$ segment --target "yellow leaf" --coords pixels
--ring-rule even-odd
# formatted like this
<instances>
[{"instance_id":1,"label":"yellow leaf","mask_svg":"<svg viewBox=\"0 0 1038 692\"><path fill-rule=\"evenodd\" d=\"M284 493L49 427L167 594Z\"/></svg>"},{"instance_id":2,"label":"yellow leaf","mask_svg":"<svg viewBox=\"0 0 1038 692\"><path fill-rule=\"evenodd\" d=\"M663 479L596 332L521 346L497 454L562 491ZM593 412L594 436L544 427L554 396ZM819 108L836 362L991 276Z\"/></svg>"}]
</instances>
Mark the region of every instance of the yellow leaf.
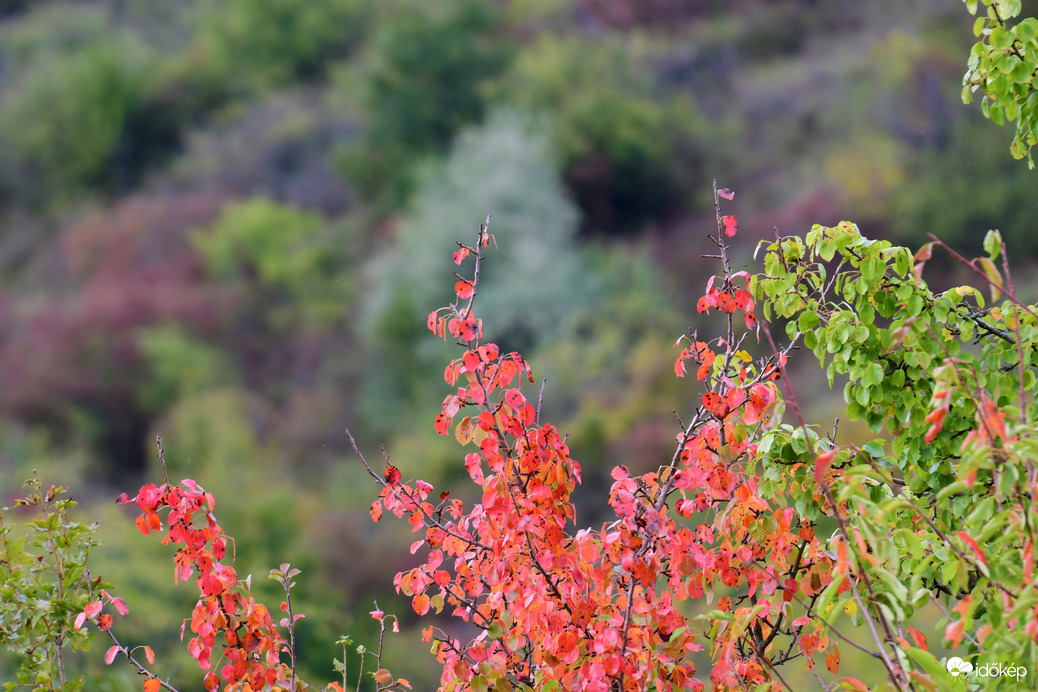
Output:
<instances>
[{"instance_id":1,"label":"yellow leaf","mask_svg":"<svg viewBox=\"0 0 1038 692\"><path fill-rule=\"evenodd\" d=\"M457 441L463 446L468 444L472 440L476 427L472 417L464 417L455 428L455 436Z\"/></svg>"},{"instance_id":2,"label":"yellow leaf","mask_svg":"<svg viewBox=\"0 0 1038 692\"><path fill-rule=\"evenodd\" d=\"M1000 273L992 261L989 258L983 257L976 260L989 280L989 286L993 302L1001 297L1003 284L1003 280Z\"/></svg>"},{"instance_id":3,"label":"yellow leaf","mask_svg":"<svg viewBox=\"0 0 1038 692\"><path fill-rule=\"evenodd\" d=\"M849 616L854 616L856 613L858 608L855 601L847 601L843 608L845 613Z\"/></svg>"}]
</instances>

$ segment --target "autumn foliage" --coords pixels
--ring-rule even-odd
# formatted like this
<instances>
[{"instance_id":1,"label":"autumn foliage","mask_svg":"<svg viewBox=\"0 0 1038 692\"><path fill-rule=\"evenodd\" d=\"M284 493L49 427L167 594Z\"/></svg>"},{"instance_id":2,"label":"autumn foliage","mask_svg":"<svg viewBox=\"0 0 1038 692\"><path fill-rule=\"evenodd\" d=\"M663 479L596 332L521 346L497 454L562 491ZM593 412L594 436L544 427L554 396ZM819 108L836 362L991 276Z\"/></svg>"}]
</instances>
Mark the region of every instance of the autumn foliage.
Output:
<instances>
[{"instance_id":1,"label":"autumn foliage","mask_svg":"<svg viewBox=\"0 0 1038 692\"><path fill-rule=\"evenodd\" d=\"M932 246L915 253L861 237L854 225L816 226L808 235L765 242L764 274L732 271L728 252L738 224L720 208L734 193L715 189L717 231L712 240L721 271L709 279L697 309L722 321L719 337L692 331L678 339L674 373L699 388L697 408L676 418L674 453L647 474L616 466L607 500L616 517L600 526L581 527L571 496L582 476L563 433L540 415L544 393L526 359L485 339L478 308L482 261L495 240L484 223L474 244L459 244L454 302L429 314L428 327L437 337L455 340L460 352L443 370L449 392L432 426L465 449L464 464L480 501L469 505L421 480L408 481L386 455L384 469L373 467L350 436L367 472L382 487L369 512L375 522L388 513L408 521L417 537L410 550L419 560L392 580L421 618L443 613L466 623L459 630L437 619L422 631L442 669L440 690L451 691L582 689L590 691L791 689L782 671L801 666L825 689L868 690L881 672L883 689L933 689L954 679L934 654L916 611L931 604L944 614L937 639L953 650L967 640L978 663L1038 642L1038 588L1034 579L1035 469L1034 345L1038 338L1038 314L1015 297L999 236L988 234L986 262L967 262L1006 303L986 309L980 290L962 286L935 296L921 278ZM292 579L298 572L286 564L270 574L285 587L284 617L277 623L231 566L231 542L215 519L215 499L191 479L174 486L167 480L120 499L138 506L137 528L175 546L174 580L195 582L200 598L181 630L210 690L304 689L296 678ZM884 435L860 445L822 436L804 421L786 368L790 351L799 344L815 352L831 376L847 373L848 414ZM105 661L123 654L144 674L146 691L161 683L149 666L115 638L106 603L125 615L126 605L103 590L76 618L77 629L90 619L114 640ZM879 664L868 683L842 669L841 649L855 648ZM411 687L382 667L380 646L374 678L379 690ZM977 355L962 345L981 329L989 337ZM783 325L788 339L781 347L768 326ZM389 617L378 607L371 615L385 628ZM787 402L792 405L793 424L783 421Z\"/></svg>"},{"instance_id":2,"label":"autumn foliage","mask_svg":"<svg viewBox=\"0 0 1038 692\"><path fill-rule=\"evenodd\" d=\"M464 643L430 626L424 634L443 666L442 690L529 689L644 690L703 689L705 681L729 689L771 680L773 667L794 656L824 654L834 673L839 664L838 648L819 624L811 622L803 605L832 582L834 567L811 523L792 509L762 495L760 479L754 472L759 434L778 423L781 411L776 383L786 358L779 352L754 363L742 346L757 328L749 274L729 272L726 239L735 235L737 223L718 209L718 235L714 238L725 273L710 280L698 310L718 310L727 320L726 336L702 341L695 333L681 339L675 374L684 376L690 360L703 387L702 404L680 428L673 457L651 473L635 476L622 466L615 468L608 501L617 519L601 527L578 528L571 494L580 479L580 467L556 427L540 420L540 398L533 404L534 376L521 356L485 342L476 309L481 259L492 238L484 224L475 246L461 245L454 259L459 266L472 256L471 278L458 279L457 302L428 316L432 332L457 339L464 353L446 367L445 381L453 388L434 424L441 435L452 432L461 445L473 448L464 459L471 478L482 489L482 501L468 509L447 495L430 499L434 489L425 482L402 483L394 466L380 479L385 485L371 512L377 521L385 510L406 518L422 536L411 548L426 555L420 566L396 576L395 584L419 614L444 610L476 626L479 635ZM687 603L705 600L718 607L705 618L689 618ZM707 647L714 666L699 678L691 656Z\"/></svg>"}]
</instances>

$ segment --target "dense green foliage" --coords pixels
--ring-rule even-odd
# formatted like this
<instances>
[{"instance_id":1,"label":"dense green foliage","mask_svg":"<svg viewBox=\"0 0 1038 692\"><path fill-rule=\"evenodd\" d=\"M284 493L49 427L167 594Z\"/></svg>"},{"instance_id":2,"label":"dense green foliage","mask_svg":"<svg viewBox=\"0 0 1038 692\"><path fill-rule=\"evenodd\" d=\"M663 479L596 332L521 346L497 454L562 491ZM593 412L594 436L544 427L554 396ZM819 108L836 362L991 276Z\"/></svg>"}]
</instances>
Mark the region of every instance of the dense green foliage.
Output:
<instances>
[{"instance_id":1,"label":"dense green foliage","mask_svg":"<svg viewBox=\"0 0 1038 692\"><path fill-rule=\"evenodd\" d=\"M1007 264L995 267L1006 251L998 232L989 233L983 244L987 255L974 263L996 302L989 308L983 292L969 285L934 293L921 277L933 243L914 255L910 249L863 238L854 225L845 222L833 228L816 226L804 237L784 238L768 246L758 287L766 315L787 320L787 335L813 351L831 381L843 374L847 418L865 421L876 438L863 444L836 446L816 432L785 425L763 439L762 452L775 460L766 477L775 487L812 486L810 466L790 474L806 451L835 452L825 464L839 470L834 500L846 504L847 521L862 537L848 548L866 575L859 578L867 594L851 591L839 597L835 586L825 592L814 607L836 613L861 597L882 605L876 618L909 623L917 611L934 603L942 607L945 636L954 651L967 631L975 648L1006 665L1032 660L1035 650L1031 631L1005 624L1008 619L1026 613L1038 599L1029 556L1034 546L1033 464L1038 407L1034 400L1038 314L1010 293L1009 300L997 302L1012 286ZM904 654L917 665L952 685L951 678L922 642L904 646ZM822 495L818 506L797 505L800 514L817 518L833 512Z\"/></svg>"},{"instance_id":2,"label":"dense green foliage","mask_svg":"<svg viewBox=\"0 0 1038 692\"><path fill-rule=\"evenodd\" d=\"M1035 168L1030 152L1032 147L1038 143L1038 90L1034 83L1038 66L1038 17L1025 17L1018 20L1022 7L1020 0L984 0L982 11L977 0L966 0L971 13L979 15L974 25L974 33L979 39L972 49L964 81L963 100L970 103L974 92L980 90L985 95L982 104L984 114L997 124L1016 121L1016 129L1010 151L1015 159L1027 158L1029 167Z\"/></svg>"},{"instance_id":3,"label":"dense green foliage","mask_svg":"<svg viewBox=\"0 0 1038 692\"><path fill-rule=\"evenodd\" d=\"M4 690L20 689L76 691L84 689L84 676L73 672L66 664L71 652L88 648L93 635L73 627L73 620L100 587L99 580L93 582L86 564L90 550L97 545L96 528L73 520L70 515L77 503L64 496L68 488L46 486L35 476L26 484L30 492L11 507L0 507L0 645L18 655L19 665L13 677L4 681ZM15 522L17 515L31 512L30 517Z\"/></svg>"},{"instance_id":4,"label":"dense green foliage","mask_svg":"<svg viewBox=\"0 0 1038 692\"><path fill-rule=\"evenodd\" d=\"M366 113L367 125L357 146L344 150L342 165L368 198L389 195L388 203L398 205L405 201L411 185L409 166L425 155L442 153L462 126L479 120L485 111L482 83L502 70L510 57L509 42L498 25L498 10L490 0L451 0L441 3L406 3L389 14L378 28L365 55L360 58L358 91Z\"/></svg>"}]
</instances>

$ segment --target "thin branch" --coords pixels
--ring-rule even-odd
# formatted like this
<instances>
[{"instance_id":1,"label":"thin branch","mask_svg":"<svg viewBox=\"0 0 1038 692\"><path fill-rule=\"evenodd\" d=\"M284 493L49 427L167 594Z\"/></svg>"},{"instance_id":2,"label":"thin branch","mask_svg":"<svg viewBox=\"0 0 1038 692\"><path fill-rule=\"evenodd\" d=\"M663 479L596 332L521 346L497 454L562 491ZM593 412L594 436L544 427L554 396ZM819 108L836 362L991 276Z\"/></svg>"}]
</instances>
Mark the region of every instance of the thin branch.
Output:
<instances>
[{"instance_id":1,"label":"thin branch","mask_svg":"<svg viewBox=\"0 0 1038 692\"><path fill-rule=\"evenodd\" d=\"M547 378L543 378L538 398L538 402L536 412L535 424L539 427L540 425L541 412L543 401L543 399L547 381Z\"/></svg>"}]
</instances>

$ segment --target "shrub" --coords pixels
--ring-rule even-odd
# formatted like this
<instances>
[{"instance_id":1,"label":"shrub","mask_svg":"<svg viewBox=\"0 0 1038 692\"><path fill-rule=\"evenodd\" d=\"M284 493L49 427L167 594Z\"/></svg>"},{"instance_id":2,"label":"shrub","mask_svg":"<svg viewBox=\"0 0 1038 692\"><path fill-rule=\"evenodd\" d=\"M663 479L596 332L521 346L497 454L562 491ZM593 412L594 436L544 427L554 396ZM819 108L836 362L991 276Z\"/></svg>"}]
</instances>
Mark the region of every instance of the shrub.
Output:
<instances>
[{"instance_id":1,"label":"shrub","mask_svg":"<svg viewBox=\"0 0 1038 692\"><path fill-rule=\"evenodd\" d=\"M0 144L10 157L5 174L7 187L25 188L26 197L35 198L69 196L92 186L116 182L120 172L111 167L124 127L141 100L148 72L147 49L129 38L121 37L115 40L89 46L74 54L61 55L34 65L5 98L0 110Z\"/></svg>"},{"instance_id":2,"label":"shrub","mask_svg":"<svg viewBox=\"0 0 1038 692\"><path fill-rule=\"evenodd\" d=\"M694 139L702 119L688 99L656 93L645 68L631 55L632 47L619 37L587 39L546 36L520 54L513 69L498 85L502 97L527 110L552 115L552 144L560 153L565 178L591 229L612 232L630 230L648 218L657 218L681 203L682 191L700 161Z\"/></svg>"},{"instance_id":3,"label":"shrub","mask_svg":"<svg viewBox=\"0 0 1038 692\"><path fill-rule=\"evenodd\" d=\"M299 79L310 80L322 76L328 61L345 55L355 46L365 28L368 3L358 0L227 0L217 7L204 25L202 43L205 48L209 67L218 73L232 75L240 88L255 89Z\"/></svg>"},{"instance_id":4,"label":"shrub","mask_svg":"<svg viewBox=\"0 0 1038 692\"><path fill-rule=\"evenodd\" d=\"M453 0L441 3L404 3L390 11L377 28L370 47L362 57L359 89L365 123L360 143L343 151L341 160L343 168L369 199L385 196L390 206L398 206L409 195L413 181L410 166L415 158L442 153L462 126L481 120L485 107L482 85L507 67L511 52L509 41L498 25L498 10L490 0Z\"/></svg>"}]
</instances>

